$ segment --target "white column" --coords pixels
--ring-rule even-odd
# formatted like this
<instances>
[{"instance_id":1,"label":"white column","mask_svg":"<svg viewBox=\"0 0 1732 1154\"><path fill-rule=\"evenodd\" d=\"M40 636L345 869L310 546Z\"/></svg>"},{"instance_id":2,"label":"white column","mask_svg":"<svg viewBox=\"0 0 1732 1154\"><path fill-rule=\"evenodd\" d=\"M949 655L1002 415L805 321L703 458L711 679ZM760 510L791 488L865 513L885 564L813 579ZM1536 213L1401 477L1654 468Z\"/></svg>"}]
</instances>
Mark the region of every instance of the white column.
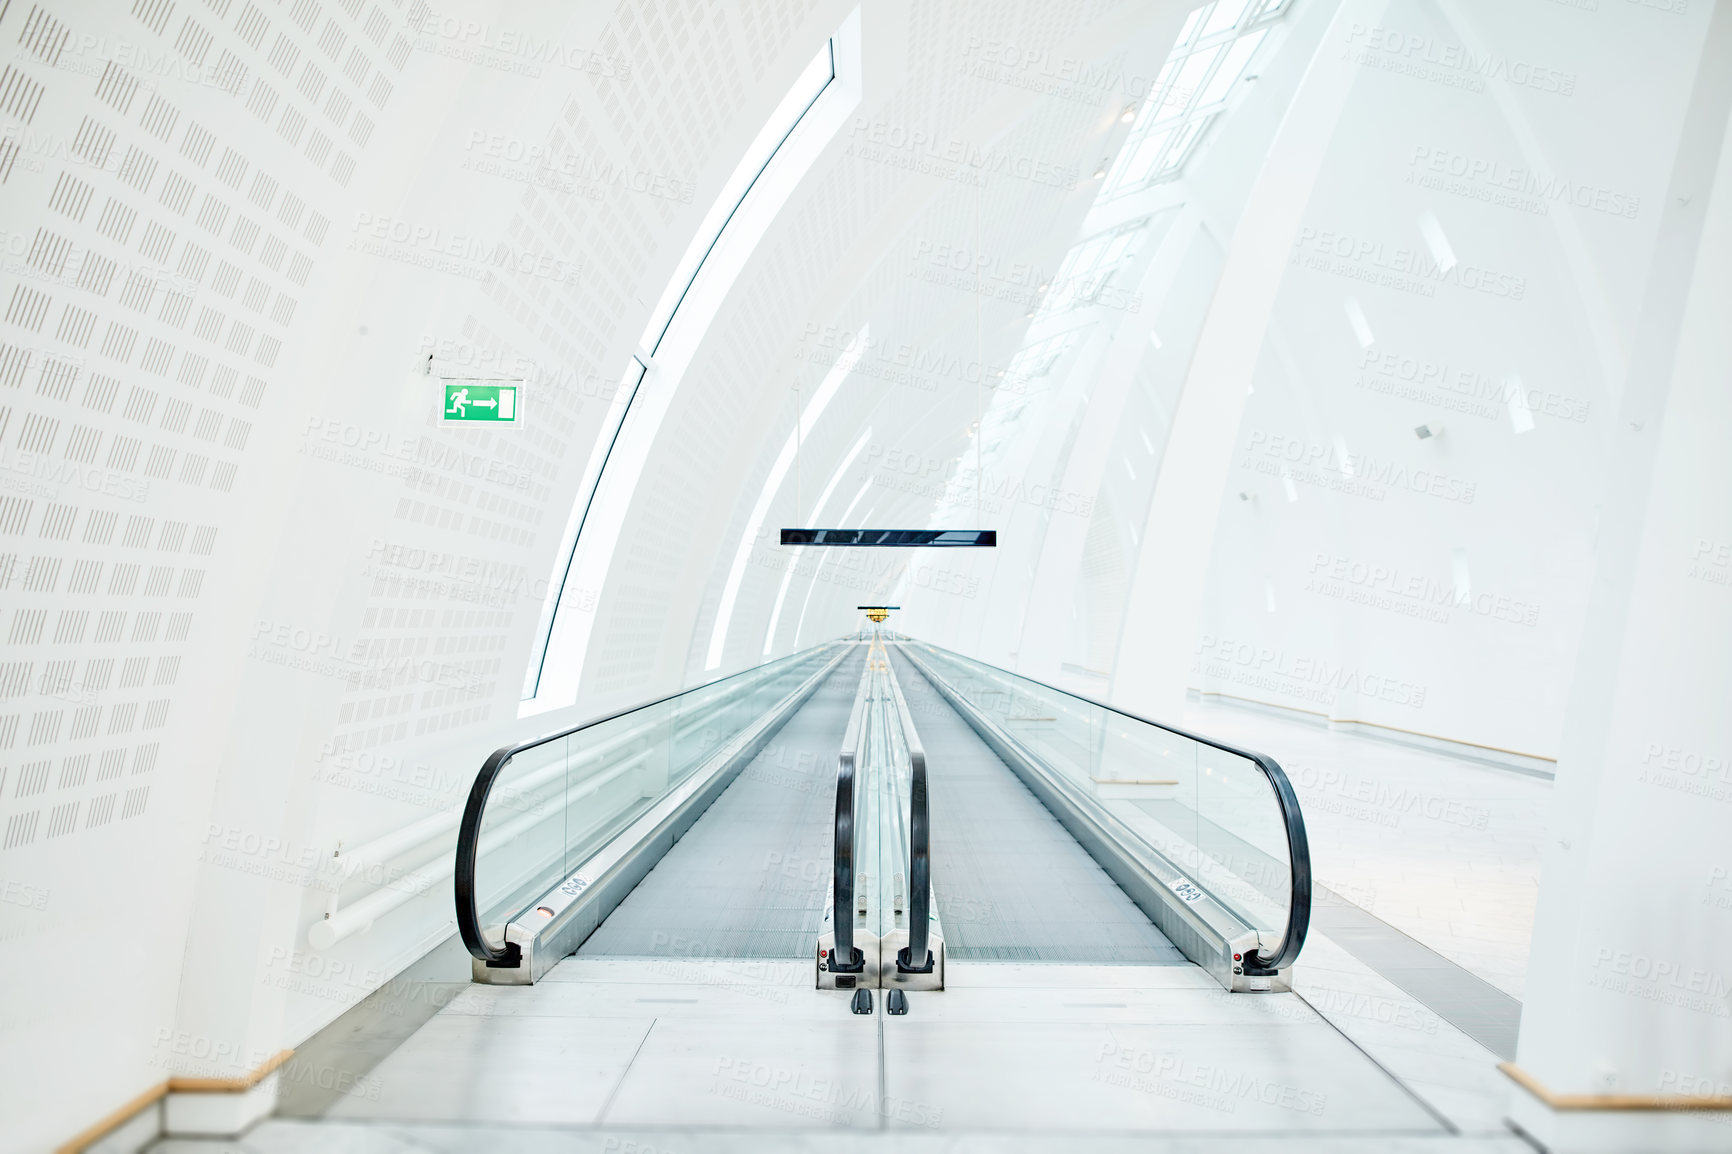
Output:
<instances>
[{"instance_id":1,"label":"white column","mask_svg":"<svg viewBox=\"0 0 1732 1154\"><path fill-rule=\"evenodd\" d=\"M1155 717L1175 715L1182 706L1201 622L1219 507L1256 362L1298 230L1330 141L1359 69L1349 57L1333 49L1344 42L1348 26L1377 24L1387 0L1344 0L1291 104L1235 230L1213 303L1201 332L1174 419L1142 538L1142 550L1126 615L1112 700Z\"/></svg>"},{"instance_id":2,"label":"white column","mask_svg":"<svg viewBox=\"0 0 1732 1154\"><path fill-rule=\"evenodd\" d=\"M1512 1088L1511 1118L1553 1151L1732 1149L1732 1111L1571 1108L1559 1098L1587 1098L1592 1105L1666 1107L1688 1098L1732 1096L1732 522L1732 155L1725 139L1732 84L1732 15L1723 6L1714 15L1679 149L1650 274L1601 514L1597 569L1584 644L1568 706L1536 922L1517 1066L1534 1091Z\"/></svg>"}]
</instances>

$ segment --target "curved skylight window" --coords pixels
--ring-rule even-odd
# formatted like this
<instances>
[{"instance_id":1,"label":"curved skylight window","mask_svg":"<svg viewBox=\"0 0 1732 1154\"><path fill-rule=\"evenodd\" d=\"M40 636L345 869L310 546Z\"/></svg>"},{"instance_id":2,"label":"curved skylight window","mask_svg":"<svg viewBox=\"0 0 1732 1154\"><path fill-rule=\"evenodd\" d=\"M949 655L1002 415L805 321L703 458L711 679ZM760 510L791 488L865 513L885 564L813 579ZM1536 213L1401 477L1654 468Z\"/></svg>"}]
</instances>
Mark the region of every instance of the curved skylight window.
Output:
<instances>
[{"instance_id":1,"label":"curved skylight window","mask_svg":"<svg viewBox=\"0 0 1732 1154\"><path fill-rule=\"evenodd\" d=\"M725 582L705 661L705 672L719 668L738 593L746 571L752 545L757 541L772 501L796 460L800 443L808 437L827 406L862 355L869 342L869 327L863 327L859 339L830 369L799 416L797 425L789 434L773 465L750 514Z\"/></svg>"},{"instance_id":2,"label":"curved skylight window","mask_svg":"<svg viewBox=\"0 0 1732 1154\"><path fill-rule=\"evenodd\" d=\"M817 527L831 497L855 461L870 441L873 430L869 425L836 467L806 521L807 527ZM763 643L763 656L767 659L772 655L774 640L802 549L794 547L775 600Z\"/></svg>"},{"instance_id":3,"label":"curved skylight window","mask_svg":"<svg viewBox=\"0 0 1732 1154\"><path fill-rule=\"evenodd\" d=\"M1193 9L1137 116L1132 130L1108 176L1103 196L1114 196L1176 177L1211 122L1224 108L1228 97L1266 35L1269 24L1284 12L1290 0L1219 0Z\"/></svg>"},{"instance_id":4,"label":"curved skylight window","mask_svg":"<svg viewBox=\"0 0 1732 1154\"><path fill-rule=\"evenodd\" d=\"M643 351L654 355L704 263L721 239L726 227L779 150L821 94L836 79L834 40L828 42L803 72L746 153L711 208L652 313L639 344Z\"/></svg>"},{"instance_id":5,"label":"curved skylight window","mask_svg":"<svg viewBox=\"0 0 1732 1154\"><path fill-rule=\"evenodd\" d=\"M1148 223L1148 218L1142 218L1084 239L1068 250L1051 284L1051 290L1042 299L1039 314L1044 317L1096 303L1114 303L1107 291L1115 275L1135 254L1134 246ZM1117 307L1126 307L1121 300Z\"/></svg>"},{"instance_id":6,"label":"curved skylight window","mask_svg":"<svg viewBox=\"0 0 1732 1154\"><path fill-rule=\"evenodd\" d=\"M581 569L588 573L578 586L597 589L610 561L624 512L674 390L723 298L776 213L859 100L859 13L857 9L803 70L742 157L699 226L651 314L619 385L607 428L595 443L562 543L551 587L556 591L544 608L523 689L527 714L571 702L587 644L592 605L570 614L565 593ZM549 674L559 663L559 684L549 701ZM561 631L565 618L574 618L571 628Z\"/></svg>"}]
</instances>

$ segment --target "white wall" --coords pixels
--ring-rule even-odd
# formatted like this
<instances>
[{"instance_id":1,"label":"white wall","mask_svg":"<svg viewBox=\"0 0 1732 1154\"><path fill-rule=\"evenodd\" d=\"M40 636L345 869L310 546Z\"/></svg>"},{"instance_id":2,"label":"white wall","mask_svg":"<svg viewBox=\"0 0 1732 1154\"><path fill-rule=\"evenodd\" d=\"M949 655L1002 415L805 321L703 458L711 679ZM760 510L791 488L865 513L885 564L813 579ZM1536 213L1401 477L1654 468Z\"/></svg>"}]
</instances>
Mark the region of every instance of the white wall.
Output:
<instances>
[{"instance_id":1,"label":"white wall","mask_svg":"<svg viewBox=\"0 0 1732 1154\"><path fill-rule=\"evenodd\" d=\"M1549 830L1518 1060L1551 1094L1724 1097L1732 1080L1732 1034L1727 1028L1732 979L1724 960L1732 943L1732 890L1725 833L1732 796L1732 725L1722 704L1732 672L1725 644L1732 622L1732 491L1723 441L1732 422L1732 341L1725 322L1732 300L1732 152L1727 137L1732 80L1732 24L1721 11L1709 36L1716 64L1697 77L1681 150L1666 189L1658 258L1644 290L1630 373L1611 436L1614 450L1589 606L1590 627L1569 697L1555 808ZM1519 1091L1512 1096L1512 1116L1560 1152L1616 1148L1717 1149L1725 1146L1723 1115L1556 1114Z\"/></svg>"},{"instance_id":2,"label":"white wall","mask_svg":"<svg viewBox=\"0 0 1732 1154\"><path fill-rule=\"evenodd\" d=\"M11 45L32 18L47 39L25 38L5 64L41 90L3 109L0 202L8 244L0 341L9 348L0 412L7 517L1 542L5 685L0 721L4 992L0 990L0 1107L7 1149L58 1143L169 1074L233 1076L308 1035L450 930L449 888L436 888L323 955L306 944L334 883L331 854L453 806L486 752L512 738L529 632L608 387L710 197L793 77L845 14L841 5L751 5L662 13L551 4L273 3L58 5L10 7L0 24ZM503 434L441 428L436 372L530 377L523 422Z\"/></svg>"},{"instance_id":3,"label":"white wall","mask_svg":"<svg viewBox=\"0 0 1732 1154\"><path fill-rule=\"evenodd\" d=\"M1227 490L1208 506L1217 535L1192 683L1212 691L1528 754L1555 758L1593 564L1593 539L1617 411L1683 110L1700 53L1707 8L1678 16L1606 4L1590 23L1568 8L1461 5L1391 7L1379 33L1345 30L1332 45L1358 72L1292 240L1232 448ZM1475 92L1461 70L1431 68L1442 84L1390 70L1418 59L1384 50L1397 31L1431 46L1456 44L1550 73L1526 87L1493 78ZM1457 264L1442 273L1426 227L1440 234ZM1633 71L1643 77L1639 102L1625 88ZM1423 441L1412 431L1422 423L1445 431ZM1348 312L1357 307L1369 332L1357 334Z\"/></svg>"}]
</instances>

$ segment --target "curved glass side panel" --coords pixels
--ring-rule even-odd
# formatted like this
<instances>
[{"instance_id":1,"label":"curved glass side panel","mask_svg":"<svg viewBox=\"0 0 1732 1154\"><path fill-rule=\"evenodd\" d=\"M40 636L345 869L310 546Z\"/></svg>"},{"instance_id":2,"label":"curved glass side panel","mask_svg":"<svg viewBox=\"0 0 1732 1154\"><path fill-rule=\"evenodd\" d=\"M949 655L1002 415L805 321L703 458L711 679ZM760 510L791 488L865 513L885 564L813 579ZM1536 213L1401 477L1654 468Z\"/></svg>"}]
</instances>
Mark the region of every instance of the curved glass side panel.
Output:
<instances>
[{"instance_id":1,"label":"curved glass side panel","mask_svg":"<svg viewBox=\"0 0 1732 1154\"><path fill-rule=\"evenodd\" d=\"M493 755L500 760L479 811L472 885L478 921L489 947L499 947L498 927L531 912L530 905L565 878L663 798L684 783L749 726L795 690L837 654L835 641L595 722ZM461 856L458 865L460 886L464 867ZM464 917L460 888L459 917Z\"/></svg>"},{"instance_id":2,"label":"curved glass side panel","mask_svg":"<svg viewBox=\"0 0 1732 1154\"><path fill-rule=\"evenodd\" d=\"M1179 869L1197 887L1257 931L1268 948L1285 939L1295 894L1288 814L1270 776L1255 755L1231 750L922 642L909 645L963 697L1074 788L1074 794L1111 815ZM1179 886L1174 889L1182 901L1190 898ZM1308 909L1308 891L1300 903Z\"/></svg>"}]
</instances>

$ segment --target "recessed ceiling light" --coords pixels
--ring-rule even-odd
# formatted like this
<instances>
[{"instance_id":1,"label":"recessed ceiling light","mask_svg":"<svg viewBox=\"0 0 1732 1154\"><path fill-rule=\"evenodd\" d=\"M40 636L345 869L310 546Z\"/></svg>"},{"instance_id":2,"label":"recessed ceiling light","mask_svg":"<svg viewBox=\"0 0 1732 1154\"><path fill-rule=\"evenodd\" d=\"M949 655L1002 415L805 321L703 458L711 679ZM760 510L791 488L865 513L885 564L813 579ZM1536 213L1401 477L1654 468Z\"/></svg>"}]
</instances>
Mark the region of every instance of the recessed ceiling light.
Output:
<instances>
[{"instance_id":1,"label":"recessed ceiling light","mask_svg":"<svg viewBox=\"0 0 1732 1154\"><path fill-rule=\"evenodd\" d=\"M1133 104L1125 107L1120 117L1121 122L1128 124L1135 120L1136 112L1136 106Z\"/></svg>"}]
</instances>

